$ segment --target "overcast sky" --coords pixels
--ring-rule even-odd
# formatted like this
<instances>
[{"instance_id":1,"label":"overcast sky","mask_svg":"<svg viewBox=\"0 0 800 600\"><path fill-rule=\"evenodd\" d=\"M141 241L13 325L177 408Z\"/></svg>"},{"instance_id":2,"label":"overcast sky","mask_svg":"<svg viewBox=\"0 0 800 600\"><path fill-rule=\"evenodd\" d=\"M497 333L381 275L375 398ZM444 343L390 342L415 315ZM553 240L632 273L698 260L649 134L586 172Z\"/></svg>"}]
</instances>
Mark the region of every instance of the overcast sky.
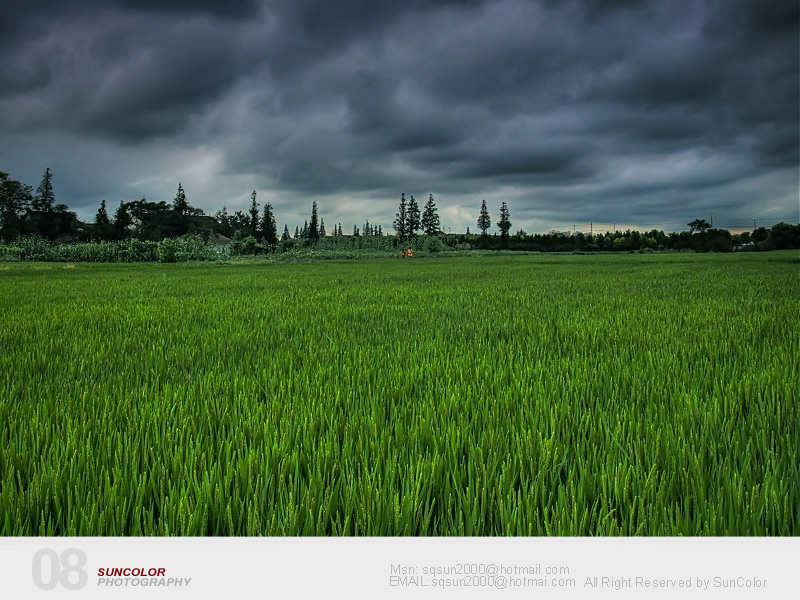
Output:
<instances>
[{"instance_id":1,"label":"overcast sky","mask_svg":"<svg viewBox=\"0 0 800 600\"><path fill-rule=\"evenodd\" d=\"M279 228L301 226L315 200L329 230L339 221L347 233L366 219L390 231L401 192L415 196L420 205L433 193L445 231L475 230L481 198L485 198L495 224L501 200L509 203L513 231L584 230L628 226L680 231L690 219L713 217L715 226L732 227L798 220L800 101L797 0L412 0L379 2L375 0L0 0L0 169L36 188L46 167L52 169L56 199L90 221L104 197L112 212L121 200L172 200L180 180L191 204L207 211L247 209L252 189L275 207Z\"/></svg>"}]
</instances>

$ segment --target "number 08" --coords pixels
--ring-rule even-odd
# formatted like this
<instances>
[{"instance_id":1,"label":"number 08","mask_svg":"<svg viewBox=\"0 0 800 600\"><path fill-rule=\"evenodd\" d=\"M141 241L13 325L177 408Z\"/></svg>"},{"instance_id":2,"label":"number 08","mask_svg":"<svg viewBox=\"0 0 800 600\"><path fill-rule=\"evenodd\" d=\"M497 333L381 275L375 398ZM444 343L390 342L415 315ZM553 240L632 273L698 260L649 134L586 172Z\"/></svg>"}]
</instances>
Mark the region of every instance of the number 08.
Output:
<instances>
[{"instance_id":1,"label":"number 08","mask_svg":"<svg viewBox=\"0 0 800 600\"><path fill-rule=\"evenodd\" d=\"M48 548L42 548L33 556L32 573L34 583L39 589L46 590L54 589L59 584L64 588L70 590L76 590L85 586L88 579L88 574L83 568L86 563L86 555L82 550L75 548L70 548L63 551L60 556L53 550ZM77 581L72 582L71 573L77 573ZM49 569L43 568L46 557Z\"/></svg>"}]
</instances>

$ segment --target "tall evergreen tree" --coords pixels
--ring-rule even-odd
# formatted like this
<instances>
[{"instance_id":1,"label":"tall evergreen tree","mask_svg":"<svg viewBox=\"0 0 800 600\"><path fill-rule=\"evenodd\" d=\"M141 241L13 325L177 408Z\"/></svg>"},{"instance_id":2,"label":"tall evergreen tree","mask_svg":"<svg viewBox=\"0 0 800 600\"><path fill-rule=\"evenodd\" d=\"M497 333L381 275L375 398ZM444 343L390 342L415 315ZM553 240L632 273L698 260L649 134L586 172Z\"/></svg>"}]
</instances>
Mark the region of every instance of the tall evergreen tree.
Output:
<instances>
[{"instance_id":1,"label":"tall evergreen tree","mask_svg":"<svg viewBox=\"0 0 800 600\"><path fill-rule=\"evenodd\" d=\"M402 193L398 211L396 214L396 218L393 223L393 226L401 242L403 242L409 236L408 225L408 208L405 193Z\"/></svg>"},{"instance_id":2,"label":"tall evergreen tree","mask_svg":"<svg viewBox=\"0 0 800 600\"><path fill-rule=\"evenodd\" d=\"M487 231L491 226L491 219L488 212L486 204L485 199L484 199L481 206L480 213L477 223L478 228L481 230L481 233L484 237L487 233Z\"/></svg>"},{"instance_id":3,"label":"tall evergreen tree","mask_svg":"<svg viewBox=\"0 0 800 600\"><path fill-rule=\"evenodd\" d=\"M276 220L273 212L271 203L265 203L261 225L262 236L268 244L273 245L278 242Z\"/></svg>"},{"instance_id":4,"label":"tall evergreen tree","mask_svg":"<svg viewBox=\"0 0 800 600\"><path fill-rule=\"evenodd\" d=\"M320 237L326 237L326 231L324 223L324 219L320 219L320 226L319 233Z\"/></svg>"},{"instance_id":5,"label":"tall evergreen tree","mask_svg":"<svg viewBox=\"0 0 800 600\"><path fill-rule=\"evenodd\" d=\"M186 215L189 211L189 207L184 190L180 181L179 183L175 198L173 200L173 211L182 216Z\"/></svg>"},{"instance_id":6,"label":"tall evergreen tree","mask_svg":"<svg viewBox=\"0 0 800 600\"><path fill-rule=\"evenodd\" d=\"M423 229L425 234L431 236L437 234L440 228L440 221L434 199L431 193L428 200L425 205L421 221Z\"/></svg>"},{"instance_id":7,"label":"tall evergreen tree","mask_svg":"<svg viewBox=\"0 0 800 600\"><path fill-rule=\"evenodd\" d=\"M318 213L316 200L312 204L312 208L311 221L308 228L308 238L310 243L314 244L318 241L320 236L319 231Z\"/></svg>"},{"instance_id":8,"label":"tall evergreen tree","mask_svg":"<svg viewBox=\"0 0 800 600\"><path fill-rule=\"evenodd\" d=\"M359 236L359 230L357 226L357 225L354 224L353 233L351 234L355 237Z\"/></svg>"},{"instance_id":9,"label":"tall evergreen tree","mask_svg":"<svg viewBox=\"0 0 800 600\"><path fill-rule=\"evenodd\" d=\"M344 236L343 235L342 225L340 221L338 224L338 234L336 234L340 237Z\"/></svg>"},{"instance_id":10,"label":"tall evergreen tree","mask_svg":"<svg viewBox=\"0 0 800 600\"><path fill-rule=\"evenodd\" d=\"M500 231L501 240L504 246L508 244L509 232L512 224L510 220L510 213L506 202L505 201L501 203L500 214L500 218L496 225Z\"/></svg>"},{"instance_id":11,"label":"tall evergreen tree","mask_svg":"<svg viewBox=\"0 0 800 600\"><path fill-rule=\"evenodd\" d=\"M380 223L378 226L378 231L377 235L380 236L382 236L382 229Z\"/></svg>"},{"instance_id":12,"label":"tall evergreen tree","mask_svg":"<svg viewBox=\"0 0 800 600\"><path fill-rule=\"evenodd\" d=\"M299 239L300 237L300 231L299 226L296 226L295 234L294 235L294 239Z\"/></svg>"},{"instance_id":13,"label":"tall evergreen tree","mask_svg":"<svg viewBox=\"0 0 800 600\"><path fill-rule=\"evenodd\" d=\"M36 192L32 205L33 210L50 212L54 210L55 199L52 181L52 174L48 166L44 174L41 182Z\"/></svg>"},{"instance_id":14,"label":"tall evergreen tree","mask_svg":"<svg viewBox=\"0 0 800 600\"><path fill-rule=\"evenodd\" d=\"M409 237L415 236L422 227L421 220L420 210L416 201L413 195L411 195L408 205L407 217L408 221L408 233Z\"/></svg>"},{"instance_id":15,"label":"tall evergreen tree","mask_svg":"<svg viewBox=\"0 0 800 600\"><path fill-rule=\"evenodd\" d=\"M285 224L285 226L284 231L282 235L281 241L286 241L290 239L291 239L290 233L288 228L288 224Z\"/></svg>"},{"instance_id":16,"label":"tall evergreen tree","mask_svg":"<svg viewBox=\"0 0 800 600\"><path fill-rule=\"evenodd\" d=\"M102 199L98 210L95 217L95 225L100 226L106 226L110 224L110 220L107 213L106 200Z\"/></svg>"},{"instance_id":17,"label":"tall evergreen tree","mask_svg":"<svg viewBox=\"0 0 800 600\"><path fill-rule=\"evenodd\" d=\"M254 237L258 237L259 211L259 205L257 202L257 194L254 189L251 195L251 205L249 210L251 231L250 234Z\"/></svg>"}]
</instances>

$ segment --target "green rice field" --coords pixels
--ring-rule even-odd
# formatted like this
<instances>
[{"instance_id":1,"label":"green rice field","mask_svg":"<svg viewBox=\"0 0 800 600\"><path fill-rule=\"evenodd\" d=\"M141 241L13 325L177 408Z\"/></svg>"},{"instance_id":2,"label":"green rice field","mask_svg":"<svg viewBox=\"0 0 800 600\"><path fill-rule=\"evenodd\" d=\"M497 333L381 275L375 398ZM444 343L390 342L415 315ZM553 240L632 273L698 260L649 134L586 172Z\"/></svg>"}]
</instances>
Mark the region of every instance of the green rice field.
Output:
<instances>
[{"instance_id":1,"label":"green rice field","mask_svg":"<svg viewBox=\"0 0 800 600\"><path fill-rule=\"evenodd\" d=\"M0 263L0 532L5 536L309 536L763 536L800 536L800 259L794 251L755 254L487 255L406 260L396 258L280 264L266 262L157 264Z\"/></svg>"}]
</instances>

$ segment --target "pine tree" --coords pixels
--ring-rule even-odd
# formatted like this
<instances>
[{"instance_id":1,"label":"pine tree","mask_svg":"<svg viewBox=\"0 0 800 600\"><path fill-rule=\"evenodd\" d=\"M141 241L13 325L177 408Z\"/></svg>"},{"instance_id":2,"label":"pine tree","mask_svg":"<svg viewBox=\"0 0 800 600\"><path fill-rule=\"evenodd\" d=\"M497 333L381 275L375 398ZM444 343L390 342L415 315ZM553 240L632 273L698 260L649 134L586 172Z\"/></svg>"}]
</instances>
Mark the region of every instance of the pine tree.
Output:
<instances>
[{"instance_id":1,"label":"pine tree","mask_svg":"<svg viewBox=\"0 0 800 600\"><path fill-rule=\"evenodd\" d=\"M173 210L178 214L182 216L187 214L189 208L184 189L182 188L182 184L180 181L178 187L175 197L173 201Z\"/></svg>"},{"instance_id":2,"label":"pine tree","mask_svg":"<svg viewBox=\"0 0 800 600\"><path fill-rule=\"evenodd\" d=\"M405 193L402 193L398 211L396 214L396 218L393 223L393 226L401 242L405 241L408 236L408 225L407 202L405 197Z\"/></svg>"},{"instance_id":3,"label":"pine tree","mask_svg":"<svg viewBox=\"0 0 800 600\"><path fill-rule=\"evenodd\" d=\"M371 236L372 234L372 229L368 219L365 222L363 229L365 237L366 236Z\"/></svg>"},{"instance_id":4,"label":"pine tree","mask_svg":"<svg viewBox=\"0 0 800 600\"><path fill-rule=\"evenodd\" d=\"M408 206L408 233L409 237L415 236L418 231L422 229L420 211L417 203L413 195L410 198Z\"/></svg>"},{"instance_id":5,"label":"pine tree","mask_svg":"<svg viewBox=\"0 0 800 600\"><path fill-rule=\"evenodd\" d=\"M106 199L103 199L97 212L95 218L95 225L100 226L107 226L111 223L107 213L106 203Z\"/></svg>"},{"instance_id":6,"label":"pine tree","mask_svg":"<svg viewBox=\"0 0 800 600\"><path fill-rule=\"evenodd\" d=\"M259 205L256 200L257 194L255 190L251 193L251 206L249 212L250 216L251 232L252 237L258 237L259 210L258 209Z\"/></svg>"},{"instance_id":7,"label":"pine tree","mask_svg":"<svg viewBox=\"0 0 800 600\"><path fill-rule=\"evenodd\" d=\"M431 236L437 234L440 228L440 222L432 193L430 194L429 199L425 205L421 221L423 229L425 234Z\"/></svg>"},{"instance_id":8,"label":"pine tree","mask_svg":"<svg viewBox=\"0 0 800 600\"><path fill-rule=\"evenodd\" d=\"M281 241L286 241L290 239L291 239L290 233L288 229L288 224L285 224L285 226Z\"/></svg>"},{"instance_id":9,"label":"pine tree","mask_svg":"<svg viewBox=\"0 0 800 600\"><path fill-rule=\"evenodd\" d=\"M324 223L324 219L320 219L320 228L319 233L320 237L326 237L326 231Z\"/></svg>"},{"instance_id":10,"label":"pine tree","mask_svg":"<svg viewBox=\"0 0 800 600\"><path fill-rule=\"evenodd\" d=\"M381 225L378 225L378 231L377 235L380 236L382 236L382 230Z\"/></svg>"},{"instance_id":11,"label":"pine tree","mask_svg":"<svg viewBox=\"0 0 800 600\"><path fill-rule=\"evenodd\" d=\"M341 237L343 236L343 232L341 222L339 222L338 225L338 236Z\"/></svg>"},{"instance_id":12,"label":"pine tree","mask_svg":"<svg viewBox=\"0 0 800 600\"><path fill-rule=\"evenodd\" d=\"M32 205L33 210L50 212L54 210L55 198L52 183L52 174L49 168L47 168L44 174L41 182L36 192Z\"/></svg>"},{"instance_id":13,"label":"pine tree","mask_svg":"<svg viewBox=\"0 0 800 600\"><path fill-rule=\"evenodd\" d=\"M319 230L317 204L315 200L312 204L312 208L311 221L308 229L308 233L307 237L312 244L315 244L319 239L320 235Z\"/></svg>"},{"instance_id":14,"label":"pine tree","mask_svg":"<svg viewBox=\"0 0 800 600\"><path fill-rule=\"evenodd\" d=\"M354 224L353 233L351 234L355 237L359 236L359 230L357 226L357 225Z\"/></svg>"},{"instance_id":15,"label":"pine tree","mask_svg":"<svg viewBox=\"0 0 800 600\"><path fill-rule=\"evenodd\" d=\"M507 245L508 241L509 233L511 227L510 214L506 202L502 202L500 210L500 219L497 223L497 227L499 228L503 245Z\"/></svg>"},{"instance_id":16,"label":"pine tree","mask_svg":"<svg viewBox=\"0 0 800 600\"><path fill-rule=\"evenodd\" d=\"M261 228L262 234L267 244L272 245L276 244L278 241L276 220L273 212L271 203L266 203L264 207L262 220L261 223Z\"/></svg>"},{"instance_id":17,"label":"pine tree","mask_svg":"<svg viewBox=\"0 0 800 600\"><path fill-rule=\"evenodd\" d=\"M300 234L301 239L306 239L308 238L309 228L308 222L309 221L305 220L304 225L305 226L301 229Z\"/></svg>"},{"instance_id":18,"label":"pine tree","mask_svg":"<svg viewBox=\"0 0 800 600\"><path fill-rule=\"evenodd\" d=\"M299 239L300 237L300 231L299 226L296 226L296 230L295 232L294 239Z\"/></svg>"},{"instance_id":19,"label":"pine tree","mask_svg":"<svg viewBox=\"0 0 800 600\"><path fill-rule=\"evenodd\" d=\"M485 198L482 202L480 213L477 223L478 228L480 229L483 236L486 236L487 231L491 226L491 221L486 205Z\"/></svg>"}]
</instances>

